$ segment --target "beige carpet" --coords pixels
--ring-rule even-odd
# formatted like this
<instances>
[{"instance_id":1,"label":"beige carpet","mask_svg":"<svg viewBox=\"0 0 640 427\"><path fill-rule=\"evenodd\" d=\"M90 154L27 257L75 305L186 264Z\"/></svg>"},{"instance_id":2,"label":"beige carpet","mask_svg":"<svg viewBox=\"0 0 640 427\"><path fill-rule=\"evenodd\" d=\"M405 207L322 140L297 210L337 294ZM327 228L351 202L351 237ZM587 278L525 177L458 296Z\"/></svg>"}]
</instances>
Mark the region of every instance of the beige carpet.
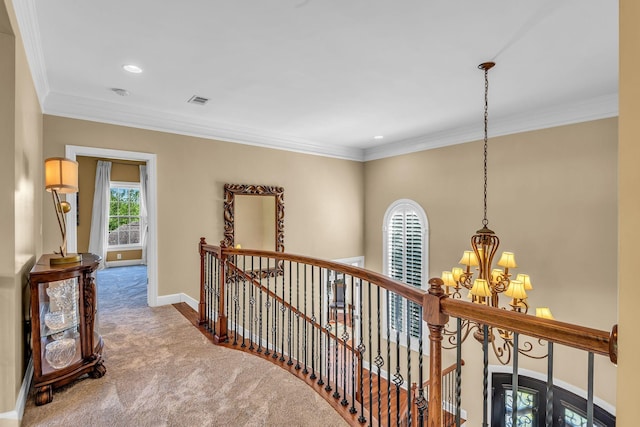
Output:
<instances>
[{"instance_id":1,"label":"beige carpet","mask_svg":"<svg viewBox=\"0 0 640 427\"><path fill-rule=\"evenodd\" d=\"M111 278L101 272L98 281L100 289L99 304L101 332L105 343L104 357L107 374L101 379L85 378L55 391L52 403L36 408L30 395L23 419L23 426L294 426L341 426L347 424L327 402L297 378L266 361L242 352L213 345L172 306L150 308L146 306L146 289L140 278L140 266L128 271L121 267Z\"/></svg>"}]
</instances>

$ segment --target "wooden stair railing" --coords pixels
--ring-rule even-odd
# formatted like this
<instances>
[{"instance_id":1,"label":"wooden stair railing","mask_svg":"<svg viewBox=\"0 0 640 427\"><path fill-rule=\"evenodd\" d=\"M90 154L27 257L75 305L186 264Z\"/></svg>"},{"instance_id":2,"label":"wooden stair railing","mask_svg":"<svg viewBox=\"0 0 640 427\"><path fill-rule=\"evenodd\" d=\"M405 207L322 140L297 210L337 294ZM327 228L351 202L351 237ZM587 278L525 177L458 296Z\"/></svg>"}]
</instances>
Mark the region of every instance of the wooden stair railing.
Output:
<instances>
[{"instance_id":1,"label":"wooden stair railing","mask_svg":"<svg viewBox=\"0 0 640 427\"><path fill-rule=\"evenodd\" d=\"M454 367L442 369L442 350L443 330L451 316L603 355L607 355L615 362L617 355L617 334L520 314L450 298L444 293L441 279L430 279L428 291L407 285L375 272L339 263L286 253L212 246L202 238L199 245L201 262L200 270L201 282L198 316L201 328L211 335L214 342L243 350L268 359L303 379L328 401L351 425L425 425L437 427L450 424L451 414L443 413L443 376L452 374ZM428 358L423 356L427 343L407 331L392 331L384 326L390 311L386 303L392 293L422 306L422 328L428 331ZM329 277L342 276L353 312L335 308L330 314L328 305ZM456 370L456 406L459 411L460 375ZM400 349L414 348L418 351L408 351ZM340 318L353 321L341 323Z\"/></svg>"},{"instance_id":2,"label":"wooden stair railing","mask_svg":"<svg viewBox=\"0 0 640 427\"><path fill-rule=\"evenodd\" d=\"M449 366L442 371L443 387L443 395L449 397L448 401L443 398L448 407L451 407L453 402L451 400L455 392L451 385L453 381L447 377L453 377L458 366L457 363ZM409 417L408 414L410 408L412 413L411 419L418 419L418 405L415 403L419 397L418 390L418 385L414 382L411 387L411 392L414 404L409 408L406 399L403 405L403 411L404 415L400 421L400 425L407 426ZM443 408L444 427L455 426L455 419L450 409ZM431 382L432 381L428 380L423 383L423 392L428 396L429 387ZM461 367L465 364L464 360L461 360Z\"/></svg>"}]
</instances>

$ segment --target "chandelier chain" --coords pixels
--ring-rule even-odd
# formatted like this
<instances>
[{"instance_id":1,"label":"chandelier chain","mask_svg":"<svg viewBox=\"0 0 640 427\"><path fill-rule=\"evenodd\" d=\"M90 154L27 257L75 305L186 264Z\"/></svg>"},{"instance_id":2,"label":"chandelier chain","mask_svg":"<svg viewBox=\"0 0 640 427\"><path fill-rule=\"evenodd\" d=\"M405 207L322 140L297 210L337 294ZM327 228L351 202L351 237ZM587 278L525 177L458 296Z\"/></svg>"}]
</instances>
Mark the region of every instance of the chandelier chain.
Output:
<instances>
[{"instance_id":1,"label":"chandelier chain","mask_svg":"<svg viewBox=\"0 0 640 427\"><path fill-rule=\"evenodd\" d=\"M488 72L489 68L485 66L484 70L485 84L484 109L484 176L484 198L483 202L484 210L484 215L482 223L485 228L488 224L487 213L487 168L488 146L488 78Z\"/></svg>"}]
</instances>

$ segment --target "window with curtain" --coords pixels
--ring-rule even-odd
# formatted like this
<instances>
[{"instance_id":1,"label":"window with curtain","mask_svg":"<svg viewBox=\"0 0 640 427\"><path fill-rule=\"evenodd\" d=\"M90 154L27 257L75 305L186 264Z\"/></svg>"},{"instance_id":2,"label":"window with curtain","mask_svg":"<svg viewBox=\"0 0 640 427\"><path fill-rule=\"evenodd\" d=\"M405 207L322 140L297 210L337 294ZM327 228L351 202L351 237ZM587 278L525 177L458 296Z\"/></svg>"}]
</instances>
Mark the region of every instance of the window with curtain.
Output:
<instances>
[{"instance_id":1,"label":"window with curtain","mask_svg":"<svg viewBox=\"0 0 640 427\"><path fill-rule=\"evenodd\" d=\"M428 224L425 212L417 203L411 200L403 199L395 202L388 208L385 215L383 232L384 264L384 271L385 275L409 285L422 288L426 286L428 251ZM394 334L400 332L402 342L406 341L407 332L414 338L420 337L422 330L421 306L409 301L394 293L390 293L387 302L387 326L391 331L391 337L395 339Z\"/></svg>"},{"instance_id":2,"label":"window with curtain","mask_svg":"<svg viewBox=\"0 0 640 427\"><path fill-rule=\"evenodd\" d=\"M110 182L110 189L109 216L108 239L108 245L110 249L139 248L141 244L140 215L140 184L135 182Z\"/></svg>"}]
</instances>

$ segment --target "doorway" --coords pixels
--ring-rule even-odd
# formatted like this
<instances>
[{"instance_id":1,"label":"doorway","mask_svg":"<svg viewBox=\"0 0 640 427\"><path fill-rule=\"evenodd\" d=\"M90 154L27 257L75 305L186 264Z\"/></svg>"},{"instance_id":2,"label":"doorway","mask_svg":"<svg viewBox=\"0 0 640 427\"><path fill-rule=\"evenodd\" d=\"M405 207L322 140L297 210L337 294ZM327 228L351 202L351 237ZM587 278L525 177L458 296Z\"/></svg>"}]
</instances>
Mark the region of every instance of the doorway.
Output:
<instances>
[{"instance_id":1,"label":"doorway","mask_svg":"<svg viewBox=\"0 0 640 427\"><path fill-rule=\"evenodd\" d=\"M148 204L147 208L148 222L147 249L147 304L152 307L157 305L158 295L157 264L157 171L156 154L99 148L67 145L65 149L65 157L75 161L77 156L96 157L117 160L127 160L145 162L147 166L148 184ZM73 220L68 226L67 232L69 252L77 252L77 224ZM71 209L69 215L74 219L77 215L77 201L70 197Z\"/></svg>"}]
</instances>

